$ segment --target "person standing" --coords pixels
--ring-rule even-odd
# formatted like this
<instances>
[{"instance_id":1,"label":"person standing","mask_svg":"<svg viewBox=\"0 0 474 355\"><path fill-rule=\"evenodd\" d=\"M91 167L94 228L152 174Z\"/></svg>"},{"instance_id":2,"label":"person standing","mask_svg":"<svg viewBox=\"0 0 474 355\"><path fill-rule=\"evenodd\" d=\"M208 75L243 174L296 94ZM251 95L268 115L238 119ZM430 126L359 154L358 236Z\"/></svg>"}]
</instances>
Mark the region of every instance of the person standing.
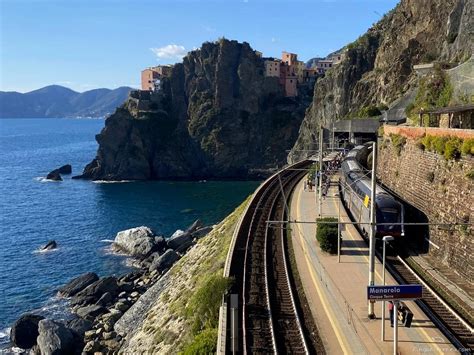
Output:
<instances>
[{"instance_id":1,"label":"person standing","mask_svg":"<svg viewBox=\"0 0 474 355\"><path fill-rule=\"evenodd\" d=\"M394 305L392 301L389 301L388 303L388 307L390 319L390 324L392 328L394 325Z\"/></svg>"}]
</instances>

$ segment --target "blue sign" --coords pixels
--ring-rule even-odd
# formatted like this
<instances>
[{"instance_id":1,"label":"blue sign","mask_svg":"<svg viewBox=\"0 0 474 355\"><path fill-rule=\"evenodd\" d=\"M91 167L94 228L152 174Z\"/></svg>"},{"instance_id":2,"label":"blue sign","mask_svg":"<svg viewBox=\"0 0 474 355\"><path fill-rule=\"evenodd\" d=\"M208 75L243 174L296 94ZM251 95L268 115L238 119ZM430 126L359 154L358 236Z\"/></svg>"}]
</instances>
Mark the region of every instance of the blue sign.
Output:
<instances>
[{"instance_id":1,"label":"blue sign","mask_svg":"<svg viewBox=\"0 0 474 355\"><path fill-rule=\"evenodd\" d=\"M380 286L368 286L367 291L368 300L379 301L394 300L398 300L417 299L422 298L422 285L412 284L408 285L402 285Z\"/></svg>"}]
</instances>

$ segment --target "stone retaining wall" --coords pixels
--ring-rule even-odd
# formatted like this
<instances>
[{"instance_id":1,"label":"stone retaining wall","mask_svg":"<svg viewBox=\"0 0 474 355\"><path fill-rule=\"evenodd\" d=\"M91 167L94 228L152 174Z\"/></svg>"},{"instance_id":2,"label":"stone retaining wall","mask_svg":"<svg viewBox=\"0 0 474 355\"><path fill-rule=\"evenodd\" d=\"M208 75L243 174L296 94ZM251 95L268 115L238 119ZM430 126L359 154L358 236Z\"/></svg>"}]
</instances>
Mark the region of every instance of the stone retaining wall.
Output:
<instances>
[{"instance_id":1,"label":"stone retaining wall","mask_svg":"<svg viewBox=\"0 0 474 355\"><path fill-rule=\"evenodd\" d=\"M384 141L380 144L378 160L378 176L382 183L395 192L405 200L426 214L430 222L465 222L474 223L474 181L465 175L474 168L474 159L470 157L463 157L457 161L452 160L446 161L444 157L434 152L423 151L415 145L416 139L424 134L465 137L474 137L474 130L465 130L399 127L384 126ZM428 254L442 261L470 282L474 282L474 237L473 228L464 229L459 227L449 229L445 227L429 226L429 245ZM399 134L408 138L399 155L389 140L390 133Z\"/></svg>"}]
</instances>

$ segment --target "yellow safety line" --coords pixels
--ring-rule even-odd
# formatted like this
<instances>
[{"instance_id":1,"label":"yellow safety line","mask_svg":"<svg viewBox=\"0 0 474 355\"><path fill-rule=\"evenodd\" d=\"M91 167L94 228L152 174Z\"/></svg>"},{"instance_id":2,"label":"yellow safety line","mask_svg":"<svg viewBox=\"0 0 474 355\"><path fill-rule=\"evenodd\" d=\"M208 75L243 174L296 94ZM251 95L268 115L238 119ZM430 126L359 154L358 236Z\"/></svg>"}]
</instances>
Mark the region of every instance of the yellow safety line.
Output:
<instances>
[{"instance_id":1,"label":"yellow safety line","mask_svg":"<svg viewBox=\"0 0 474 355\"><path fill-rule=\"evenodd\" d=\"M320 288L317 280L314 274L313 266L308 257L309 255L306 248L306 240L302 237L302 233L298 228L298 235L304 252L307 265L314 285L315 285L319 298L321 301L326 315L329 320L340 346L345 354L350 354L347 347L345 343L345 338L342 337L336 317L328 306L327 300ZM301 188L298 195L297 204L297 212L298 220L300 217L300 200L302 192Z\"/></svg>"},{"instance_id":2,"label":"yellow safety line","mask_svg":"<svg viewBox=\"0 0 474 355\"><path fill-rule=\"evenodd\" d=\"M423 328L419 328L419 329L424 336L426 340L428 340L430 345L434 346L438 351L438 353L442 354L444 353L438 345L439 344L433 343L430 342L433 340L432 337L429 336ZM352 231L348 231L348 235L349 234L351 238L350 239L354 241L356 240L353 238ZM375 270L375 272L379 279L382 280L382 278L380 274ZM336 207L337 209L337 205L334 198L332 201ZM362 256L368 261L368 257L365 255ZM341 202L338 198L338 202L341 203Z\"/></svg>"}]
</instances>

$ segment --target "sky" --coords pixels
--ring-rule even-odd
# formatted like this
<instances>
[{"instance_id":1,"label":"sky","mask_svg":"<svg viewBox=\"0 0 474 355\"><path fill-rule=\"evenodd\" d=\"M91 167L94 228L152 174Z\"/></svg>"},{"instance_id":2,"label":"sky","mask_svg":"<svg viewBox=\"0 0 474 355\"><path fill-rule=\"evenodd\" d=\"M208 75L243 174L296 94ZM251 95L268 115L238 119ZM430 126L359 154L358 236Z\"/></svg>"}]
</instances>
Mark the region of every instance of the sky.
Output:
<instances>
[{"instance_id":1,"label":"sky","mask_svg":"<svg viewBox=\"0 0 474 355\"><path fill-rule=\"evenodd\" d=\"M314 56L324 56L355 40L397 4L397 0L178 0L171 1L151 0L0 0L0 90L26 92L51 84L63 85L79 92L101 87L112 88L123 86L139 87L140 81L140 71L149 66L179 62L186 52L199 47L204 41L214 41L221 37L247 42L266 56L280 57L283 50L298 53L298 59L306 61Z\"/></svg>"}]
</instances>

